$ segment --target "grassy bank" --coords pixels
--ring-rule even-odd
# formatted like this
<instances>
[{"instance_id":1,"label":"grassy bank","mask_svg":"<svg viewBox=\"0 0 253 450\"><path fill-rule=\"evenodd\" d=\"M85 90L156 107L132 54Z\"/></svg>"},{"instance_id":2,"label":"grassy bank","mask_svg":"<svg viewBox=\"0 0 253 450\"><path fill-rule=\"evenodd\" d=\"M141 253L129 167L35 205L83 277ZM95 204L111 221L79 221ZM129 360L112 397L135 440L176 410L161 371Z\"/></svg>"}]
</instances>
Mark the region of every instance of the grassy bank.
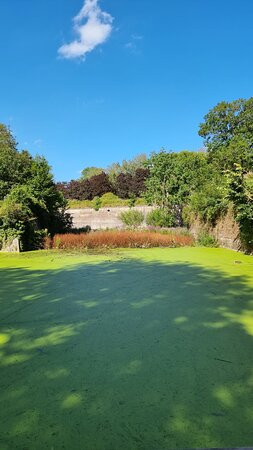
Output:
<instances>
[{"instance_id":1,"label":"grassy bank","mask_svg":"<svg viewBox=\"0 0 253 450\"><path fill-rule=\"evenodd\" d=\"M100 207L110 207L129 206L130 204L130 200L128 199L122 199L111 193L107 193L100 197L101 202ZM94 208L93 209L96 207L96 199L92 199L94 200L68 200L68 208L71 209ZM145 199L141 198L137 198L135 204L137 206L142 206L147 205Z\"/></svg>"}]
</instances>

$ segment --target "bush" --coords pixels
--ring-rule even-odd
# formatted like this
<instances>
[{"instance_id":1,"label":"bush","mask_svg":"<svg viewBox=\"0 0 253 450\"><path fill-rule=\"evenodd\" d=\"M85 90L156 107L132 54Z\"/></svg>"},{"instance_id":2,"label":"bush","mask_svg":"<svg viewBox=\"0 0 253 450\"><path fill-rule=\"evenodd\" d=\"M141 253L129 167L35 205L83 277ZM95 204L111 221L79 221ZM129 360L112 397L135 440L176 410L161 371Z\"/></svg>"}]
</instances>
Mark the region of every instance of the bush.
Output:
<instances>
[{"instance_id":1,"label":"bush","mask_svg":"<svg viewBox=\"0 0 253 450\"><path fill-rule=\"evenodd\" d=\"M205 184L200 191L196 191L191 195L189 203L189 210L193 212L197 216L204 222L214 225L219 217L226 213L228 208L227 190L223 179L212 180L212 181Z\"/></svg>"},{"instance_id":2,"label":"bush","mask_svg":"<svg viewBox=\"0 0 253 450\"><path fill-rule=\"evenodd\" d=\"M207 233L208 232L203 231L199 233L197 239L197 245L204 247L218 247L218 244L214 237Z\"/></svg>"},{"instance_id":3,"label":"bush","mask_svg":"<svg viewBox=\"0 0 253 450\"><path fill-rule=\"evenodd\" d=\"M146 220L147 225L158 227L170 227L174 225L175 219L173 215L173 214L164 209L160 208L152 211L148 213Z\"/></svg>"},{"instance_id":4,"label":"bush","mask_svg":"<svg viewBox=\"0 0 253 450\"><path fill-rule=\"evenodd\" d=\"M128 206L131 208L135 206L136 202L136 197L133 195L132 194L128 200Z\"/></svg>"},{"instance_id":5,"label":"bush","mask_svg":"<svg viewBox=\"0 0 253 450\"><path fill-rule=\"evenodd\" d=\"M73 234L55 235L50 243L46 242L46 248L63 249L69 250L70 249L78 249L80 250L98 248L104 249L109 248L141 248L164 247L169 247L192 246L194 243L194 239L190 236L183 235L176 233L163 234L146 231L136 231L128 230L114 231L111 230L107 231L99 231L82 234Z\"/></svg>"},{"instance_id":6,"label":"bush","mask_svg":"<svg viewBox=\"0 0 253 450\"><path fill-rule=\"evenodd\" d=\"M132 228L140 226L143 223L144 219L144 214L141 212L137 210L134 210L130 209L129 211L123 212L120 214L120 218L124 225L125 225L128 227Z\"/></svg>"},{"instance_id":7,"label":"bush","mask_svg":"<svg viewBox=\"0 0 253 450\"><path fill-rule=\"evenodd\" d=\"M94 210L97 211L101 208L101 206L102 202L100 197L95 197L94 200Z\"/></svg>"}]
</instances>

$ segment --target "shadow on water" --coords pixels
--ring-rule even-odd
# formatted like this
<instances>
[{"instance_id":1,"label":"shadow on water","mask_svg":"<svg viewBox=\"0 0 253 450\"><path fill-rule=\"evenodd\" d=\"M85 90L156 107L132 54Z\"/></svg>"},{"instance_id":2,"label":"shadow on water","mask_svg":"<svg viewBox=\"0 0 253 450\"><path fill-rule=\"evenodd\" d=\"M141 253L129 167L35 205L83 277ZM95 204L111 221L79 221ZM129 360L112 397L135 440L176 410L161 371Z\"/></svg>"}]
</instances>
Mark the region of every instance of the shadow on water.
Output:
<instances>
[{"instance_id":1,"label":"shadow on water","mask_svg":"<svg viewBox=\"0 0 253 450\"><path fill-rule=\"evenodd\" d=\"M164 449L171 448L253 446L253 323L252 316L253 294L245 276L231 277L215 269L205 269L193 264L167 264L134 260L74 265L63 270L1 269L0 304L1 334L0 339L1 373L0 450L27 449Z\"/></svg>"}]
</instances>

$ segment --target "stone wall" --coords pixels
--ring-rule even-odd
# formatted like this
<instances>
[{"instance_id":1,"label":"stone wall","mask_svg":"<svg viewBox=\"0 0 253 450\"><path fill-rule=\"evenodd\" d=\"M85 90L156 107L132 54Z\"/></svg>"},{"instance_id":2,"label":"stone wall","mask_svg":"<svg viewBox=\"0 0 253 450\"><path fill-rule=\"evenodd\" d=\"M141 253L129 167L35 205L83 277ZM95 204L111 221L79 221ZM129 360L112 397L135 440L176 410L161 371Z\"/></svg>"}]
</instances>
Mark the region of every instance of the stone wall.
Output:
<instances>
[{"instance_id":1,"label":"stone wall","mask_svg":"<svg viewBox=\"0 0 253 450\"><path fill-rule=\"evenodd\" d=\"M104 207L96 211L91 208L73 209L69 209L67 212L72 216L74 228L80 228L84 227L88 225L93 229L121 228L125 227L119 217L122 212L129 211L129 207ZM137 206L132 209L137 210L142 212L146 218L147 214L155 208L151 206Z\"/></svg>"},{"instance_id":2,"label":"stone wall","mask_svg":"<svg viewBox=\"0 0 253 450\"><path fill-rule=\"evenodd\" d=\"M20 252L20 243L18 238L14 238L12 241L6 242L3 246L1 250L3 252Z\"/></svg>"},{"instance_id":3,"label":"stone wall","mask_svg":"<svg viewBox=\"0 0 253 450\"><path fill-rule=\"evenodd\" d=\"M227 214L222 218L219 219L216 224L215 227L211 227L204 224L198 219L195 219L190 228L191 232L196 238L201 231L205 231L214 237L217 241L221 247L222 247L239 251L242 250L242 244L240 238L240 232L239 227L237 222L235 222L232 210L229 210Z\"/></svg>"}]
</instances>

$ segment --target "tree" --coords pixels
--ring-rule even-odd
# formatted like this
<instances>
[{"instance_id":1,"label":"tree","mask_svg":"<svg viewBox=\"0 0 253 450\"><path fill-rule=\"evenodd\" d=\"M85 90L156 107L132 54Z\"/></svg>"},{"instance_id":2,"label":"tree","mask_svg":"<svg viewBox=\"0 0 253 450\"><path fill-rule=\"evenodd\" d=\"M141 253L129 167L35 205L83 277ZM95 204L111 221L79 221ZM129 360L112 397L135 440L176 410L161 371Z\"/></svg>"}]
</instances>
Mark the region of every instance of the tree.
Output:
<instances>
[{"instance_id":1,"label":"tree","mask_svg":"<svg viewBox=\"0 0 253 450\"><path fill-rule=\"evenodd\" d=\"M131 194L135 195L136 197L140 197L146 190L146 182L149 176L149 169L145 168L138 168L135 172L132 178L131 189Z\"/></svg>"},{"instance_id":2,"label":"tree","mask_svg":"<svg viewBox=\"0 0 253 450\"><path fill-rule=\"evenodd\" d=\"M2 200L8 193L13 186L24 182L31 174L31 168L32 158L30 154L26 151L18 152L17 147L17 143L12 134L10 130L4 125L0 123L0 200Z\"/></svg>"},{"instance_id":3,"label":"tree","mask_svg":"<svg viewBox=\"0 0 253 450\"><path fill-rule=\"evenodd\" d=\"M92 176L97 175L98 175L104 171L104 169L93 166L89 167L87 167L82 170L81 175L81 180L89 180Z\"/></svg>"},{"instance_id":4,"label":"tree","mask_svg":"<svg viewBox=\"0 0 253 450\"><path fill-rule=\"evenodd\" d=\"M55 185L50 167L44 157L37 156L34 158L26 151L19 152L16 147L16 143L10 131L4 126L0 126L0 161L1 191L3 202L1 206L0 217L0 232L1 240L16 235L21 237L24 249L31 249L36 248L41 245L42 239L46 232L53 234L62 230L67 229L70 225L70 217L65 213L66 201Z\"/></svg>"},{"instance_id":5,"label":"tree","mask_svg":"<svg viewBox=\"0 0 253 450\"><path fill-rule=\"evenodd\" d=\"M232 102L220 102L204 117L204 121L200 126L199 131L199 135L203 137L208 152L209 158L216 166L220 171L232 169L235 163L240 164L244 169L248 170L252 167L253 161L253 97L247 100L243 99L239 99Z\"/></svg>"},{"instance_id":6,"label":"tree","mask_svg":"<svg viewBox=\"0 0 253 450\"><path fill-rule=\"evenodd\" d=\"M117 176L115 184L115 190L118 197L125 199L130 197L131 193L132 183L132 175L129 173L122 173L122 172Z\"/></svg>"},{"instance_id":7,"label":"tree","mask_svg":"<svg viewBox=\"0 0 253 450\"><path fill-rule=\"evenodd\" d=\"M57 183L57 189L64 195L65 199L84 200L91 200L92 198L92 193L91 188L90 181L86 179L87 180L72 180L69 182L65 182Z\"/></svg>"},{"instance_id":8,"label":"tree","mask_svg":"<svg viewBox=\"0 0 253 450\"><path fill-rule=\"evenodd\" d=\"M163 208L170 208L176 206L182 206L186 203L189 196L197 187L203 185L204 181L211 175L206 156L204 153L189 152L185 151L177 153L161 151L152 155L148 163L150 175L146 182L147 188L146 197L148 202L158 205Z\"/></svg>"},{"instance_id":9,"label":"tree","mask_svg":"<svg viewBox=\"0 0 253 450\"><path fill-rule=\"evenodd\" d=\"M122 173L126 174L127 173L133 176L138 168L146 168L147 158L146 154L142 153L142 154L137 155L131 160L123 160L121 165L119 162L113 164L107 168L106 173L108 174L109 178L112 183L115 183L118 176Z\"/></svg>"},{"instance_id":10,"label":"tree","mask_svg":"<svg viewBox=\"0 0 253 450\"><path fill-rule=\"evenodd\" d=\"M93 198L98 196L99 197L108 192L112 192L113 191L112 184L110 183L108 175L104 172L102 172L102 173L98 175L94 175L94 176L90 178L89 182L90 182L92 197Z\"/></svg>"}]
</instances>

